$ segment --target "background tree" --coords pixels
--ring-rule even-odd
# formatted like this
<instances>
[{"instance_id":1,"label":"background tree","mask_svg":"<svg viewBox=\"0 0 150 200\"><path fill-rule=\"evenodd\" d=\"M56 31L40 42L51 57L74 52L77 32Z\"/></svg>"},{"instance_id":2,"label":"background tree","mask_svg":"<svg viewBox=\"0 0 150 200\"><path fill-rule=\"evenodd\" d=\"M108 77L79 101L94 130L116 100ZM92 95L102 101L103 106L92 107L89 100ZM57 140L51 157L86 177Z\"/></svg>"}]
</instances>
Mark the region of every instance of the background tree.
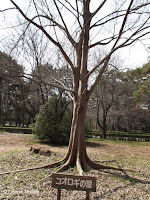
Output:
<instances>
[{"instance_id":1,"label":"background tree","mask_svg":"<svg viewBox=\"0 0 150 200\"><path fill-rule=\"evenodd\" d=\"M11 101L10 99L10 95L12 96L14 91L11 90L11 88L16 88L16 90L18 86L20 87L24 85L24 81L22 77L23 71L23 67L17 64L17 62L11 58L11 57L6 54L2 52L0 52L0 125L5 125L7 121L8 117L10 119L8 120L11 124L11 112L15 103L16 99L14 97ZM15 79L13 78L16 77Z\"/></svg>"},{"instance_id":2,"label":"background tree","mask_svg":"<svg viewBox=\"0 0 150 200\"><path fill-rule=\"evenodd\" d=\"M10 0L15 7L26 21L25 33L29 26L35 26L37 30L42 32L54 46L58 48L61 54L61 58L65 60L67 64L72 70L73 82L73 88L68 90L67 86L62 87L72 95L73 103L73 116L69 146L67 154L63 160L66 163L59 169L61 170L66 169L68 166L76 164L80 174L83 174L83 170L97 169L102 168L102 165L92 162L89 158L86 151L85 137L84 133L86 110L88 101L107 67L111 57L115 52L121 48L128 46L145 36L149 33L149 11L150 3L146 0L141 2L136 0L124 1L111 1L111 7L109 0L103 0L98 3L91 0L69 2L69 1L58 0L48 1L44 0L30 1L30 6L26 9L22 9L12 0ZM92 62L92 49L98 46L102 46L106 51L97 62ZM62 163L62 161L55 164L58 165ZM72 24L68 19L72 19ZM94 5L98 5L96 9Z\"/></svg>"},{"instance_id":3,"label":"background tree","mask_svg":"<svg viewBox=\"0 0 150 200\"><path fill-rule=\"evenodd\" d=\"M109 118L109 112L111 108L112 107L116 97L117 97L117 93L118 89L117 84L117 78L116 74L118 73L118 70L114 69L109 69L111 70L107 70L103 75L93 94L92 101L93 101L94 99L96 107L95 105L96 120L95 120L102 132L102 137L105 138L106 138L107 129L109 124L110 119Z\"/></svg>"},{"instance_id":4,"label":"background tree","mask_svg":"<svg viewBox=\"0 0 150 200\"><path fill-rule=\"evenodd\" d=\"M138 68L136 69L131 71L131 76L135 78L133 80L135 84L136 85L134 93L134 97L137 103L137 107L145 106L145 108L149 108L150 104L150 63L148 63L144 65L140 68Z\"/></svg>"},{"instance_id":5,"label":"background tree","mask_svg":"<svg viewBox=\"0 0 150 200\"><path fill-rule=\"evenodd\" d=\"M113 105L112 110L113 108L112 115L112 130L119 131L129 131L130 129L130 123L131 125L133 118L132 117L133 112L135 109L135 103L133 97L134 85L129 77L128 71L126 72L120 72L118 73L116 82L117 84L117 89L116 98Z\"/></svg>"},{"instance_id":6,"label":"background tree","mask_svg":"<svg viewBox=\"0 0 150 200\"><path fill-rule=\"evenodd\" d=\"M139 119L137 120L138 124L138 128L136 125L136 129L140 129L144 131L149 131L150 125L150 111L149 113L150 107L150 66L149 61L148 63L144 65L140 68L134 69L136 70L131 70L130 75L130 79L131 77L134 84L134 89L133 96L136 103L136 110L138 113L139 114L135 117Z\"/></svg>"},{"instance_id":7,"label":"background tree","mask_svg":"<svg viewBox=\"0 0 150 200\"><path fill-rule=\"evenodd\" d=\"M116 79L116 83L115 87L117 88L116 91L114 100L113 104L109 113L110 121L110 126L109 128L114 131L128 131L128 132L132 131L141 130L146 131L147 123L149 118L147 114L148 109L143 109L144 107L145 106L147 106L142 99L138 98L143 102L141 105L143 105L140 107L138 107L139 103L137 103L135 96L135 91L137 91L137 87L140 83L136 77L135 75L136 70L129 70L125 72L118 72Z\"/></svg>"}]
</instances>

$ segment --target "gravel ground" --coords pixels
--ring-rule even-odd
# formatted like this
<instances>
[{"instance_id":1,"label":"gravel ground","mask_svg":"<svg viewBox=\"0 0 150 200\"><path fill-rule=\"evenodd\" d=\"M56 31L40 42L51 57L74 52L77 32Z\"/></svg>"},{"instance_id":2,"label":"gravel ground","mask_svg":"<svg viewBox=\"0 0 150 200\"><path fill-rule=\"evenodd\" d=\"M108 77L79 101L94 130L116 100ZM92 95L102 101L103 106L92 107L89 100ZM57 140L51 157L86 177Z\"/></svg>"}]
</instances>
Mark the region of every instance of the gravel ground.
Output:
<instances>
[{"instance_id":1,"label":"gravel ground","mask_svg":"<svg viewBox=\"0 0 150 200\"><path fill-rule=\"evenodd\" d=\"M132 169L136 170L138 172L128 172L130 171L123 172L111 170L101 170L95 175L92 173L86 173L84 175L95 176L97 180L96 188L96 192L90 192L90 200L112 200L135 200L150 200L150 143L140 143L140 145L135 145L128 143L124 143L106 142L102 141L97 143L93 142L87 143L87 150L90 157L94 160L101 161L103 164L118 167ZM0 173L39 166L57 161L63 157L68 147L58 147L43 145L34 142L34 138L28 135L0 133ZM0 200L4 199L7 200L53 200L57 199L57 189L51 187L51 179L50 174L58 169L54 168L55 169L42 169L30 171L0 175ZM86 198L86 191L69 190L61 189L61 200L81 200ZM52 152L50 157L31 153L29 150L31 146L42 148L49 150ZM70 174L77 174L76 168L71 168L63 173Z\"/></svg>"}]
</instances>

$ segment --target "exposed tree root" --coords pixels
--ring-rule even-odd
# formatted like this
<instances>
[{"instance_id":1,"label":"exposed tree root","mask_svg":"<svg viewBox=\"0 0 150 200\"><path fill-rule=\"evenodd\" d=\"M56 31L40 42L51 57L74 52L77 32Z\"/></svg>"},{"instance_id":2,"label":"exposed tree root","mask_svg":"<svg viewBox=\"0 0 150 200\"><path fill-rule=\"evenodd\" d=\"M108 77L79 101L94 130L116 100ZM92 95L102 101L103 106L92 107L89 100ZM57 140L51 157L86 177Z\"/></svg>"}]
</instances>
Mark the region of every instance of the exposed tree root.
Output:
<instances>
[{"instance_id":1,"label":"exposed tree root","mask_svg":"<svg viewBox=\"0 0 150 200\"><path fill-rule=\"evenodd\" d=\"M95 162L94 162L87 157L86 162L85 160L81 162L78 158L76 161L76 163L77 169L80 175L84 175L84 171L89 171L96 172L98 170L103 169L114 170L123 171L138 172L138 171L131 169L126 169L119 167L115 167L103 165L99 164ZM11 171L0 173L0 175L5 175L13 173L17 173L21 172L34 170L48 168L59 167L57 171L54 173L58 173L67 170L73 164L71 164L69 159L68 158L67 160L68 156L63 159L57 162L50 164L36 167L24 169L17 170L15 171Z\"/></svg>"},{"instance_id":2,"label":"exposed tree root","mask_svg":"<svg viewBox=\"0 0 150 200\"><path fill-rule=\"evenodd\" d=\"M99 164L93 162L92 164L92 168L90 165L87 165L87 166L83 168L81 164L77 162L77 169L80 175L84 175L84 170L87 171L93 171L93 172L99 169L110 169L114 170L123 171L138 172L138 171L130 169L125 169L118 167L120 168L109 166L107 166ZM42 166L35 167L31 168L16 170L17 171L11 171L0 173L0 175L5 175L13 173L13 174L16 173L27 171L36 170L38 169L51 168L59 166L61 167L56 171L56 173L64 171L68 169L70 165L65 163L65 164L61 166L61 165L63 161L59 161L59 162L54 163Z\"/></svg>"},{"instance_id":3,"label":"exposed tree root","mask_svg":"<svg viewBox=\"0 0 150 200\"><path fill-rule=\"evenodd\" d=\"M51 168L56 167L62 164L63 161L64 163L64 158L63 160L50 164L36 167L31 168L23 169L12 171L11 171L0 173L0 175L4 175L8 174L21 172L34 170L38 169Z\"/></svg>"},{"instance_id":4,"label":"exposed tree root","mask_svg":"<svg viewBox=\"0 0 150 200\"><path fill-rule=\"evenodd\" d=\"M93 167L94 170L103 169L109 169L107 170L111 169L109 170L113 169L112 170L124 171L137 172L136 170L130 169L126 169L119 167L115 167L104 165L99 164L91 161L90 165L92 169Z\"/></svg>"},{"instance_id":5,"label":"exposed tree root","mask_svg":"<svg viewBox=\"0 0 150 200\"><path fill-rule=\"evenodd\" d=\"M83 176L84 174L83 168L80 161L79 160L78 158L76 162L77 169L79 173L79 174Z\"/></svg>"}]
</instances>

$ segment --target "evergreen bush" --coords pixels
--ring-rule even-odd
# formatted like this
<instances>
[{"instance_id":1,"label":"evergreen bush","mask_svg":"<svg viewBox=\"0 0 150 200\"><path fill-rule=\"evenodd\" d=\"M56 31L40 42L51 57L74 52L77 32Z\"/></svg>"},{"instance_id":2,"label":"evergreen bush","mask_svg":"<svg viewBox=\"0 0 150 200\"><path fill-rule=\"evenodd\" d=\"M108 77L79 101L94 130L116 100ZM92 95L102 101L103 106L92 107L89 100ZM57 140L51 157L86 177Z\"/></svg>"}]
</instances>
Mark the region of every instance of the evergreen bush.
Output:
<instances>
[{"instance_id":1,"label":"evergreen bush","mask_svg":"<svg viewBox=\"0 0 150 200\"><path fill-rule=\"evenodd\" d=\"M53 144L67 144L69 140L71 124L72 117L72 113L71 109L68 108L68 101L63 96L53 95L45 105L41 106L39 114L36 117L36 121L33 131L36 135L40 141Z\"/></svg>"}]
</instances>

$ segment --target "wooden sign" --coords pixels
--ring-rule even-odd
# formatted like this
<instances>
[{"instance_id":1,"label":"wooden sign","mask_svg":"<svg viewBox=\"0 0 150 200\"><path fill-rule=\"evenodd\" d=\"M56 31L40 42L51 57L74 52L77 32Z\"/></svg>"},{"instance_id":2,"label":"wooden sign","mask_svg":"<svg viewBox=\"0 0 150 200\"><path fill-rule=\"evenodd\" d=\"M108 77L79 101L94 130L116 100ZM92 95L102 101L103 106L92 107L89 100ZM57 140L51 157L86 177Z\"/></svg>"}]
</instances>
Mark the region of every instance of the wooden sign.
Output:
<instances>
[{"instance_id":1,"label":"wooden sign","mask_svg":"<svg viewBox=\"0 0 150 200\"><path fill-rule=\"evenodd\" d=\"M96 190L96 179L95 177L83 176L78 176L62 174L54 174L53 172L52 177L52 186L57 188L70 189L78 190L91 191L95 192Z\"/></svg>"},{"instance_id":2,"label":"wooden sign","mask_svg":"<svg viewBox=\"0 0 150 200\"><path fill-rule=\"evenodd\" d=\"M96 179L95 177L85 176L77 176L73 175L59 174L53 173L52 176L52 187L54 187L58 189L58 194L57 199L59 200L61 195L61 189L67 189L78 190L82 190L87 192L86 195L86 199L88 200L89 198L89 192L91 191L95 192L96 190Z\"/></svg>"}]
</instances>

